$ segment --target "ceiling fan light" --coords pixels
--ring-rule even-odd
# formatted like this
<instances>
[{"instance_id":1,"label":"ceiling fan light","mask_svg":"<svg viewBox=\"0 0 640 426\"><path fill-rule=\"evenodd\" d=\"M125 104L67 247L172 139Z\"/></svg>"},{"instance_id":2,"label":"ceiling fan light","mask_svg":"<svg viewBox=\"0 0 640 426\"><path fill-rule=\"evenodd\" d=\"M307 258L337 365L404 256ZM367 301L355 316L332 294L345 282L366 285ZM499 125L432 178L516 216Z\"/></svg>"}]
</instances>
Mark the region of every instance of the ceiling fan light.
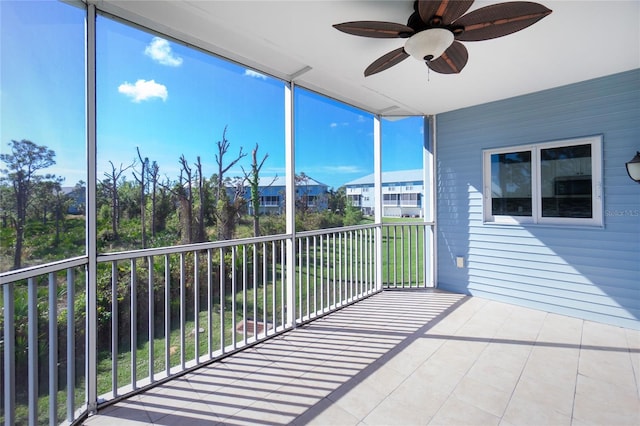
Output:
<instances>
[{"instance_id":1,"label":"ceiling fan light","mask_svg":"<svg viewBox=\"0 0 640 426\"><path fill-rule=\"evenodd\" d=\"M449 30L441 28L432 28L417 33L410 37L405 43L404 48L407 53L420 61L427 60L432 60L439 57L450 47L454 40L454 34Z\"/></svg>"}]
</instances>

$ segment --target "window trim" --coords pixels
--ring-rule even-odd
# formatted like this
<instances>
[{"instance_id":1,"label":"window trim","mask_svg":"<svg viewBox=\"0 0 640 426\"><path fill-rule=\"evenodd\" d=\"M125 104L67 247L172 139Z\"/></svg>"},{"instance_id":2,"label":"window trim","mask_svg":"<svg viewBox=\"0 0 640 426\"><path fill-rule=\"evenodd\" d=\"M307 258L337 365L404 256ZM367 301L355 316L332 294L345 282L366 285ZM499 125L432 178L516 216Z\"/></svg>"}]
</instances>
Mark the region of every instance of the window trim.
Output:
<instances>
[{"instance_id":1,"label":"window trim","mask_svg":"<svg viewBox=\"0 0 640 426\"><path fill-rule=\"evenodd\" d=\"M525 145L520 145L488 149L483 150L483 224L528 224L602 227L604 225L603 218L603 196L602 175L603 171L602 134L584 137L551 141ZM542 198L541 153L544 149L582 145L591 144L591 152L592 218L556 217L543 217L541 204ZM491 185L491 155L510 153L519 151L531 151L531 182L532 212L531 216L521 216L493 215L492 210Z\"/></svg>"}]
</instances>

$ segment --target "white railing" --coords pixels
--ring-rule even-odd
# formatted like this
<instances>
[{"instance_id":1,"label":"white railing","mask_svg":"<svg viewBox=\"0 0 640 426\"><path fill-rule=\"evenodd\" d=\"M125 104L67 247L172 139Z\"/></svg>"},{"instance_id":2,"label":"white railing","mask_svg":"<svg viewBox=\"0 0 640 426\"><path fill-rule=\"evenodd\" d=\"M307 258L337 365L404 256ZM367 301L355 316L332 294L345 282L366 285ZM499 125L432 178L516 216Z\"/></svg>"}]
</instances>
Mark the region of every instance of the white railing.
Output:
<instances>
[{"instance_id":1,"label":"white railing","mask_svg":"<svg viewBox=\"0 0 640 426\"><path fill-rule=\"evenodd\" d=\"M97 257L96 304L87 303L86 256L0 275L2 285L3 331L2 410L0 414L5 425L78 422L86 415L88 407L107 404L167 380L369 296L384 288L413 288L425 286L425 237L429 223L356 226L284 235L103 254ZM86 381L86 362L90 359L96 360L97 376ZM96 333L97 347L86 347L86 333ZM286 245L295 244L294 259L286 259ZM287 262L294 262L295 277L286 277ZM88 318L96 318L97 330L87 330ZM381 235L381 259L377 258L377 235ZM90 394L100 395L98 401L86 401ZM380 267L383 283L375 282ZM89 306L96 306L95 312L88 312Z\"/></svg>"}]
</instances>

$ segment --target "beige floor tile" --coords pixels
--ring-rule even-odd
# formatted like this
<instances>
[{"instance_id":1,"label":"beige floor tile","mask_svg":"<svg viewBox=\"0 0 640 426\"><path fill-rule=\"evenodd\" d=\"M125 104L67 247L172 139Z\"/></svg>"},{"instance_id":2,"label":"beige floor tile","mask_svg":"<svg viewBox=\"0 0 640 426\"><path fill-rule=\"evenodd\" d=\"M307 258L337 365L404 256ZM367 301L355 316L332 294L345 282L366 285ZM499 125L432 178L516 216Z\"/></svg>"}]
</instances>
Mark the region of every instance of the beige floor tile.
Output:
<instances>
[{"instance_id":1,"label":"beige floor tile","mask_svg":"<svg viewBox=\"0 0 640 426\"><path fill-rule=\"evenodd\" d=\"M595 424L619 424L640 425L640 400L635 392L629 392L626 388L607 382L580 375L577 381L573 416L578 419L586 423Z\"/></svg>"},{"instance_id":2,"label":"beige floor tile","mask_svg":"<svg viewBox=\"0 0 640 426\"><path fill-rule=\"evenodd\" d=\"M552 405L532 399L520 396L514 396L509 402L501 423L522 426L529 425L534 426L547 425L562 426L571 424L571 418L570 414L560 412Z\"/></svg>"},{"instance_id":3,"label":"beige floor tile","mask_svg":"<svg viewBox=\"0 0 640 426\"><path fill-rule=\"evenodd\" d=\"M491 414L465 401L461 401L455 395L451 395L445 402L428 424L431 425L481 425L485 426L494 425L499 425L500 417Z\"/></svg>"},{"instance_id":4,"label":"beige floor tile","mask_svg":"<svg viewBox=\"0 0 640 426\"><path fill-rule=\"evenodd\" d=\"M560 413L565 416L570 416L572 411L574 396L574 387L570 385L566 385L562 382L553 383L548 381L540 381L533 378L521 379L518 383L513 394L512 400L528 401L537 406L546 407L547 411Z\"/></svg>"},{"instance_id":5,"label":"beige floor tile","mask_svg":"<svg viewBox=\"0 0 640 426\"><path fill-rule=\"evenodd\" d=\"M439 389L434 388L428 392L423 391L412 386L403 384L384 400L362 420L367 425L396 425L400 426L417 425L426 425L431 418L439 409L446 400L449 395Z\"/></svg>"},{"instance_id":6,"label":"beige floor tile","mask_svg":"<svg viewBox=\"0 0 640 426\"><path fill-rule=\"evenodd\" d=\"M199 402L193 402L195 403L188 404L177 410L154 421L154 424L166 426L187 426L210 425L214 425L220 422L222 419L212 412L206 404Z\"/></svg>"},{"instance_id":7,"label":"beige floor tile","mask_svg":"<svg viewBox=\"0 0 640 426\"><path fill-rule=\"evenodd\" d=\"M354 426L358 424L360 420L331 401L327 399L323 399L322 401L305 413L294 420L292 424L296 425L325 426L333 426L337 425L346 426Z\"/></svg>"},{"instance_id":8,"label":"beige floor tile","mask_svg":"<svg viewBox=\"0 0 640 426\"><path fill-rule=\"evenodd\" d=\"M625 388L630 392L637 391L637 387L632 359L627 349L612 349L604 347L601 349L586 349L581 351L578 370L579 374L598 380L611 383Z\"/></svg>"},{"instance_id":9,"label":"beige floor tile","mask_svg":"<svg viewBox=\"0 0 640 426\"><path fill-rule=\"evenodd\" d=\"M502 417L511 397L512 393L503 391L486 383L474 379L466 375L458 384L452 394L462 403L469 404L497 417Z\"/></svg>"},{"instance_id":10,"label":"beige floor tile","mask_svg":"<svg viewBox=\"0 0 640 426\"><path fill-rule=\"evenodd\" d=\"M345 393L341 388L330 394L327 398L358 419L362 419L368 415L388 394L379 390L365 383L358 383L356 386L350 389Z\"/></svg>"},{"instance_id":11,"label":"beige floor tile","mask_svg":"<svg viewBox=\"0 0 640 426\"><path fill-rule=\"evenodd\" d=\"M236 425L246 425L251 426L259 424L284 425L292 422L300 413L293 407L282 402L261 400L257 400L250 406L223 420L223 424Z\"/></svg>"}]
</instances>

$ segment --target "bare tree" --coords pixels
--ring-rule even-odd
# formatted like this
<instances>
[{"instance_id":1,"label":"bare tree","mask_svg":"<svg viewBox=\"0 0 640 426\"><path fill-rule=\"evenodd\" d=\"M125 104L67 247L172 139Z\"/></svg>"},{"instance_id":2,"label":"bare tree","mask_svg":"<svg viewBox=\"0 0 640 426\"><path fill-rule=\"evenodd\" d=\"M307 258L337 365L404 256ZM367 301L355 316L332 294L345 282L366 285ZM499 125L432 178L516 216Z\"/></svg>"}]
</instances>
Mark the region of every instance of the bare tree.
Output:
<instances>
[{"instance_id":1,"label":"bare tree","mask_svg":"<svg viewBox=\"0 0 640 426\"><path fill-rule=\"evenodd\" d=\"M176 194L179 202L181 215L180 217L182 242L188 244L193 242L193 211L192 213L193 203L192 186L193 172L184 155L181 155L179 160L181 167L177 190Z\"/></svg>"},{"instance_id":2,"label":"bare tree","mask_svg":"<svg viewBox=\"0 0 640 426\"><path fill-rule=\"evenodd\" d=\"M242 168L245 180L248 182L250 190L250 201L252 209L251 214L253 221L253 232L256 237L260 236L259 216L260 210L260 172L265 162L268 157L268 153L264 155L259 164L257 160L259 147L257 143L252 153L251 171L247 172ZM277 177L274 177L272 182L267 186L271 186Z\"/></svg>"},{"instance_id":3,"label":"bare tree","mask_svg":"<svg viewBox=\"0 0 640 426\"><path fill-rule=\"evenodd\" d=\"M151 230L152 236L154 239L156 235L157 225L157 196L159 181L159 167L156 161L153 161L149 167L149 183L151 186Z\"/></svg>"},{"instance_id":4,"label":"bare tree","mask_svg":"<svg viewBox=\"0 0 640 426\"><path fill-rule=\"evenodd\" d=\"M225 126L221 140L217 142L217 147L218 151L215 157L218 168L217 182L218 186L217 191L216 216L218 228L218 240L227 240L232 238L239 213L244 205L244 201L242 197L242 185L236 187L234 191L233 197L229 196L226 189L225 174L246 155L241 147L237 156L231 161L225 165L224 157L229 148L230 144L226 137L227 126Z\"/></svg>"},{"instance_id":5,"label":"bare tree","mask_svg":"<svg viewBox=\"0 0 640 426\"><path fill-rule=\"evenodd\" d=\"M118 231L120 212L118 188L121 178L125 171L133 167L133 163L125 167L121 162L118 169L110 159L111 171L108 173L104 172L105 178L102 182L102 184L110 197L111 209L111 222L112 232L114 240L118 240L119 236Z\"/></svg>"},{"instance_id":6,"label":"bare tree","mask_svg":"<svg viewBox=\"0 0 640 426\"><path fill-rule=\"evenodd\" d=\"M202 165L200 156L197 156L197 160L195 164L196 168L197 176L197 184L199 197L198 218L196 237L196 242L204 242L206 238L205 237L205 216L204 212L206 205L206 200L204 184L204 179L202 171Z\"/></svg>"},{"instance_id":7,"label":"bare tree","mask_svg":"<svg viewBox=\"0 0 640 426\"><path fill-rule=\"evenodd\" d=\"M142 248L146 248L146 202L147 180L149 161L148 157L142 158L139 147L136 148L141 169L138 175L134 170L132 174L140 186L140 212L141 228Z\"/></svg>"}]
</instances>

